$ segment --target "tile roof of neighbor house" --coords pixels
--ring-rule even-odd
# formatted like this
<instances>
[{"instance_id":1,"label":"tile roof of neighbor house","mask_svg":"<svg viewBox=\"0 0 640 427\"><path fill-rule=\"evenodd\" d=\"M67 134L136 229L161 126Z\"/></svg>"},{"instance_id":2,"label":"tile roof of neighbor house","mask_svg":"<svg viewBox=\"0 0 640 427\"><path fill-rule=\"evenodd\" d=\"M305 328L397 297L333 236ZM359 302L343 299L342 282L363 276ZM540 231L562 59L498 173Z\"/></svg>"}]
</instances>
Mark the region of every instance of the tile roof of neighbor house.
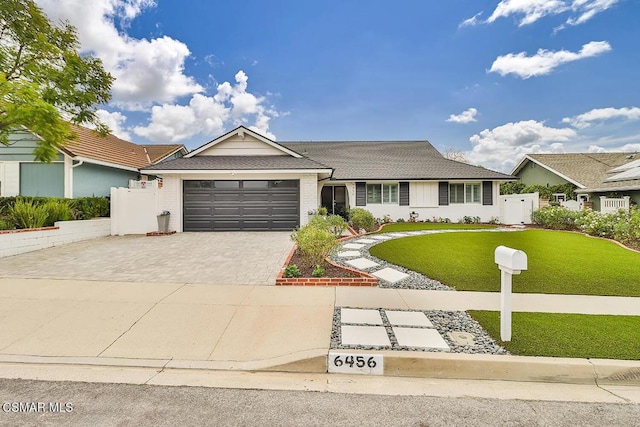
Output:
<instances>
[{"instance_id":1,"label":"tile roof of neighbor house","mask_svg":"<svg viewBox=\"0 0 640 427\"><path fill-rule=\"evenodd\" d=\"M278 156L269 155L265 156L196 156L189 158L180 158L163 162L144 168L144 170L156 171L165 170L268 170L295 169L306 170L331 169L331 168L307 158L297 158L289 156Z\"/></svg>"},{"instance_id":2,"label":"tile roof of neighbor house","mask_svg":"<svg viewBox=\"0 0 640 427\"><path fill-rule=\"evenodd\" d=\"M149 145L140 145L145 148L152 164L154 164L173 154L178 151L183 149L186 154L186 147L182 144L151 144Z\"/></svg>"},{"instance_id":3,"label":"tile roof of neighbor house","mask_svg":"<svg viewBox=\"0 0 640 427\"><path fill-rule=\"evenodd\" d=\"M81 157L111 164L125 166L131 168L141 168L149 165L151 161L144 147L121 139L113 135L103 137L93 130L72 124L72 129L77 133L78 137L66 144L62 150L73 157Z\"/></svg>"},{"instance_id":4,"label":"tile roof of neighbor house","mask_svg":"<svg viewBox=\"0 0 640 427\"><path fill-rule=\"evenodd\" d=\"M606 182L606 179L616 174L611 172L612 169L640 158L637 153L628 153L579 153L557 154L529 154L528 157L570 178L574 181L580 184L583 188L590 189L614 190L618 188L635 187L640 186L640 180L634 180L610 182ZM515 174L520 166L525 163L522 162L514 171Z\"/></svg>"},{"instance_id":5,"label":"tile roof of neighbor house","mask_svg":"<svg viewBox=\"0 0 640 427\"><path fill-rule=\"evenodd\" d=\"M139 145L119 138L111 134L103 137L93 130L77 125L72 125L73 131L77 133L77 138L68 142L63 148L65 152L73 157L79 157L136 169L142 168L158 162L170 155L182 149L186 152L184 145L178 144Z\"/></svg>"},{"instance_id":6,"label":"tile roof of neighbor house","mask_svg":"<svg viewBox=\"0 0 640 427\"><path fill-rule=\"evenodd\" d=\"M455 161L444 158L428 141L347 141L343 142L283 142L279 144L321 163L334 167L333 180L372 180L377 179L436 180L477 179L514 180L513 176Z\"/></svg>"}]
</instances>

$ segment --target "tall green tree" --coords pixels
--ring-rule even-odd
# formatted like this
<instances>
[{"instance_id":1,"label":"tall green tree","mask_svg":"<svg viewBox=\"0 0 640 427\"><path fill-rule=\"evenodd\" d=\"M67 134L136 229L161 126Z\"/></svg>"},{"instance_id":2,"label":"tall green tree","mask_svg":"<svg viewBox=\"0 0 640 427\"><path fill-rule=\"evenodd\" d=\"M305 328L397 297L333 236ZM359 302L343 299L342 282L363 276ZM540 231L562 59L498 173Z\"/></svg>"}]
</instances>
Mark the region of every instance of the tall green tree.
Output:
<instances>
[{"instance_id":1,"label":"tall green tree","mask_svg":"<svg viewBox=\"0 0 640 427\"><path fill-rule=\"evenodd\" d=\"M76 29L67 22L52 23L40 7L32 0L1 0L0 7L0 143L8 144L10 131L24 126L41 137L34 152L37 161L49 162L55 158L58 149L75 136L69 123L92 124L101 134L107 134L109 130L96 116L96 107L109 101L113 77L104 70L101 60L89 55L79 55L79 42Z\"/></svg>"}]
</instances>

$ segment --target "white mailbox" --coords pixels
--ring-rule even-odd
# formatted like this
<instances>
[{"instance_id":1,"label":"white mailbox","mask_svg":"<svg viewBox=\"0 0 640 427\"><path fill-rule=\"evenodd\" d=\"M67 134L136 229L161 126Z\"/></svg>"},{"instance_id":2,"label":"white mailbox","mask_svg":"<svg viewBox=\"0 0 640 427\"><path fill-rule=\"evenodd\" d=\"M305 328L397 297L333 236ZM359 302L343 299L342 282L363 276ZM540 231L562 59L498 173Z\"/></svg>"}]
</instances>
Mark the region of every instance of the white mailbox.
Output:
<instances>
[{"instance_id":1,"label":"white mailbox","mask_svg":"<svg viewBox=\"0 0 640 427\"><path fill-rule=\"evenodd\" d=\"M511 341L511 319L512 315L511 310L512 275L520 274L522 270L527 270L527 255L522 251L503 246L499 246L495 249L494 258L495 262L498 266L501 272L501 313L500 317L501 333L501 341Z\"/></svg>"},{"instance_id":2,"label":"white mailbox","mask_svg":"<svg viewBox=\"0 0 640 427\"><path fill-rule=\"evenodd\" d=\"M527 255L522 251L503 246L498 246L495 250L495 262L501 270L505 270L513 274L518 274L522 271L527 269Z\"/></svg>"}]
</instances>

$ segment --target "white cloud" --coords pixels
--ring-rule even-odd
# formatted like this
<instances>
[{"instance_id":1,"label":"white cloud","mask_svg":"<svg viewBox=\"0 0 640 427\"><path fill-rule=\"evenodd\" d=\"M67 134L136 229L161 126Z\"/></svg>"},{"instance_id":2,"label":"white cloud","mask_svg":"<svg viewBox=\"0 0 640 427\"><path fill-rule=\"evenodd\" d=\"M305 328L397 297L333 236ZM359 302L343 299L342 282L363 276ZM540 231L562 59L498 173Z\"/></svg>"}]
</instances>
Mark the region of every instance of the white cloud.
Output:
<instances>
[{"instance_id":1,"label":"white cloud","mask_svg":"<svg viewBox=\"0 0 640 427\"><path fill-rule=\"evenodd\" d=\"M567 20L567 24L572 25L577 25L585 23L596 15L610 8L619 2L619 0L574 0L571 6L572 10L580 15L576 17L572 17Z\"/></svg>"},{"instance_id":2,"label":"white cloud","mask_svg":"<svg viewBox=\"0 0 640 427\"><path fill-rule=\"evenodd\" d=\"M125 115L120 112L110 112L103 109L100 109L95 112L101 122L108 126L112 134L124 140L130 141L131 137L130 133L124 128L124 124L127 119Z\"/></svg>"},{"instance_id":3,"label":"white cloud","mask_svg":"<svg viewBox=\"0 0 640 427\"><path fill-rule=\"evenodd\" d=\"M247 92L248 82L248 76L241 70L235 75L236 85L231 85L228 81L217 86L217 93L213 96L207 96L200 94L195 94L187 105L164 104L152 107L150 123L145 126L136 126L133 130L136 134L155 142L178 142L199 135L210 137L223 133L227 125L237 126L242 124L274 140L276 136L269 132L269 123L271 119L279 116L278 112L272 108L265 106L266 99ZM253 124L249 125L252 120Z\"/></svg>"},{"instance_id":4,"label":"white cloud","mask_svg":"<svg viewBox=\"0 0 640 427\"><path fill-rule=\"evenodd\" d=\"M606 149L597 145L589 145L588 149L588 153L606 153L607 151Z\"/></svg>"},{"instance_id":5,"label":"white cloud","mask_svg":"<svg viewBox=\"0 0 640 427\"><path fill-rule=\"evenodd\" d=\"M519 16L519 26L523 26L531 24L547 16L557 15L566 13L570 15L566 20L566 24L571 25L579 25L585 23L596 15L607 10L619 2L621 0L575 0L571 1L567 0L502 0L484 23L492 23L501 18L506 18L510 16ZM477 15L462 22L459 26L474 25L477 23ZM564 25L556 29L564 29Z\"/></svg>"},{"instance_id":6,"label":"white cloud","mask_svg":"<svg viewBox=\"0 0 640 427\"><path fill-rule=\"evenodd\" d=\"M590 127L593 122L602 122L608 120L620 118L629 120L631 121L640 120L640 108L636 107L631 107L615 108L610 107L606 108L602 108L594 109L585 113L572 117L563 118L561 122L567 123L577 128L582 129Z\"/></svg>"},{"instance_id":7,"label":"white cloud","mask_svg":"<svg viewBox=\"0 0 640 427\"><path fill-rule=\"evenodd\" d=\"M470 137L470 141L473 147L472 151L466 154L471 163L485 166L492 169L509 172L525 154L534 153L564 153L564 143L570 142L577 137L576 131L570 128L556 128L548 127L542 122L529 120L505 124L492 129L486 129Z\"/></svg>"},{"instance_id":8,"label":"white cloud","mask_svg":"<svg viewBox=\"0 0 640 427\"><path fill-rule=\"evenodd\" d=\"M103 61L105 67L116 79L112 87L113 103L124 108L139 109L158 102L171 102L182 96L189 95L203 91L203 87L184 73L184 62L191 52L184 43L166 36L149 40L132 38L116 27L116 20L125 25L145 10L155 6L155 2L151 0L94 0L90 1L56 0L37 0L38 3L52 20L66 19L77 28L82 52L92 52Z\"/></svg>"},{"instance_id":9,"label":"white cloud","mask_svg":"<svg viewBox=\"0 0 640 427\"><path fill-rule=\"evenodd\" d=\"M475 117L478 113L478 110L475 108L470 108L460 114L456 115L452 114L446 121L448 122L459 123L464 124L477 121Z\"/></svg>"},{"instance_id":10,"label":"white cloud","mask_svg":"<svg viewBox=\"0 0 640 427\"><path fill-rule=\"evenodd\" d=\"M527 56L526 52L521 52L516 54L512 53L496 58L489 72L496 72L503 76L513 74L524 79L548 74L561 65L567 63L599 55L607 52L611 50L610 44L605 41L592 41L582 46L582 49L578 52L573 52L564 50L556 51L550 51L542 49L538 50L536 54L532 56Z\"/></svg>"},{"instance_id":11,"label":"white cloud","mask_svg":"<svg viewBox=\"0 0 640 427\"><path fill-rule=\"evenodd\" d=\"M472 17L467 19L463 21L459 24L459 28L460 28L468 26L474 26L480 23L479 19L483 12L481 11Z\"/></svg>"},{"instance_id":12,"label":"white cloud","mask_svg":"<svg viewBox=\"0 0 640 427\"><path fill-rule=\"evenodd\" d=\"M488 23L492 23L502 17L507 17L513 15L523 15L518 25L522 26L533 23L545 16L559 14L568 10L568 6L565 1L559 0L502 0L486 21Z\"/></svg>"}]
</instances>

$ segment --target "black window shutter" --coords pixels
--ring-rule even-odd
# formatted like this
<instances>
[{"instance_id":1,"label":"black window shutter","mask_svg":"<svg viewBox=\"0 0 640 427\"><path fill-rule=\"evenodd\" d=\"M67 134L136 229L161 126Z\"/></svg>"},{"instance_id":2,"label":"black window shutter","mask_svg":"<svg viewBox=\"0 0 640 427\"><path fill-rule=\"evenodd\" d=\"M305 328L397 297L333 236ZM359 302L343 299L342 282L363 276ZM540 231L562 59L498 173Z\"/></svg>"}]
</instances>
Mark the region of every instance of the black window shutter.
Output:
<instances>
[{"instance_id":1,"label":"black window shutter","mask_svg":"<svg viewBox=\"0 0 640 427\"><path fill-rule=\"evenodd\" d=\"M445 206L449 205L449 183L447 182L439 182L439 205L441 206Z\"/></svg>"},{"instance_id":2,"label":"black window shutter","mask_svg":"<svg viewBox=\"0 0 640 427\"><path fill-rule=\"evenodd\" d=\"M366 206L366 182L356 182L356 206Z\"/></svg>"},{"instance_id":3,"label":"black window shutter","mask_svg":"<svg viewBox=\"0 0 640 427\"><path fill-rule=\"evenodd\" d=\"M409 182L399 182L399 205L402 206L408 206L410 205L409 196Z\"/></svg>"},{"instance_id":4,"label":"black window shutter","mask_svg":"<svg viewBox=\"0 0 640 427\"><path fill-rule=\"evenodd\" d=\"M492 189L493 189L492 181L483 181L482 184L482 189L483 205L493 205L493 193Z\"/></svg>"}]
</instances>

